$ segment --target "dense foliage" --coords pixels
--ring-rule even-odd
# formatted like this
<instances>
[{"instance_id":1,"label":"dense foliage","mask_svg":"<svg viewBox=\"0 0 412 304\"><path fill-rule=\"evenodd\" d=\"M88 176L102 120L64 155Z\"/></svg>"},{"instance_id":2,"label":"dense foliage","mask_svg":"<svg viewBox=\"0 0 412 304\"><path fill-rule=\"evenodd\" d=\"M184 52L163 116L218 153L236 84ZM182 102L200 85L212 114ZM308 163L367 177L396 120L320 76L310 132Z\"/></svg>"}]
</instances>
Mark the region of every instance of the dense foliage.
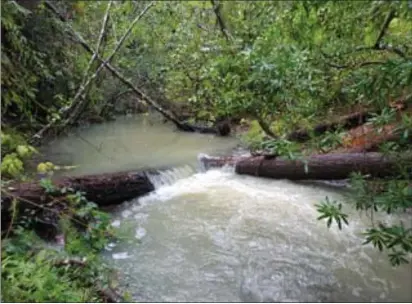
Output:
<instances>
[{"instance_id":1,"label":"dense foliage","mask_svg":"<svg viewBox=\"0 0 412 304\"><path fill-rule=\"evenodd\" d=\"M79 302L100 301L105 298L104 292L116 285L114 273L99 256L100 252L115 235L113 229L110 225L110 216L98 210L97 205L86 200L83 193L77 192L69 188L57 189L49 178L44 178L39 181L46 194L61 198L56 200L39 210L34 209L18 214L17 201L13 203L13 216L10 222L1 222L5 226L2 244L2 273L1 284L2 300L8 302L53 302L58 300L62 302ZM62 199L60 195L64 196L68 204L58 204ZM56 244L55 239L59 240Z\"/></svg>"},{"instance_id":2,"label":"dense foliage","mask_svg":"<svg viewBox=\"0 0 412 304\"><path fill-rule=\"evenodd\" d=\"M152 96L188 106L197 119L213 121L219 117L238 117L252 119L248 141L256 147L265 148L290 157L298 157L302 154L332 150L343 143L345 131L328 132L301 145L286 139L284 135L300 127L310 127L321 121L360 109L366 109L377 114L367 123L379 134L387 124L396 123L396 130L401 136L382 145L381 149L385 154L409 150L409 134L411 127L410 111L398 113L392 105L398 102L410 104L412 83L412 10L407 1L234 1L226 2L189 1L180 3L158 2L147 19L136 27L130 46L119 53L118 65L128 72L132 63L133 69L146 74L149 83L157 88ZM355 196L353 200L358 209L367 211L402 212L412 206L412 196L408 172L400 170L400 181L381 181L378 191L370 185L370 181L358 176L354 177ZM388 227L382 224L366 232L366 242L370 242L380 249L387 248L394 264L406 261L406 255L412 251L412 231L402 226ZM320 217L339 222L347 221L345 215L330 201L319 205ZM122 13L138 7L130 2L118 6ZM88 4L87 9L94 10L99 4Z\"/></svg>"},{"instance_id":3,"label":"dense foliage","mask_svg":"<svg viewBox=\"0 0 412 304\"><path fill-rule=\"evenodd\" d=\"M2 184L5 180L29 178L25 163L37 151L29 143L35 133L50 123L52 131L95 116L106 118L112 116L121 96L132 96L128 87L104 67L96 73L100 63L86 51L79 37L93 49L98 48L100 58L107 58L114 53L110 62L122 75L160 104L178 113L189 111L193 119L212 122L223 117L242 119L249 125L249 132L243 137L253 149L266 149L295 159L309 153L324 153L349 144L356 145L364 144L365 139L348 143L347 131L340 129L317 136L302 144L288 139L286 135L300 128L311 128L317 124L356 110L367 110L375 115L366 124L380 135L388 125L395 125L394 132L399 135L381 144L379 148L384 153L410 153L412 78L412 9L409 1L337 1L303 0L299 1L159 1L149 9L146 1L51 1L59 16L43 1L33 1L34 5L27 6L27 1L7 1L2 4L2 73L1 77L2 151ZM3 300L36 301L60 300L83 301L96 300L97 292L88 282L78 281L77 270L62 271L48 257L57 253L37 249L27 232L22 233L17 222L13 226L14 236L2 244L2 286ZM373 180L354 174L352 181L353 195L350 199L357 209L371 213L404 213L412 207L412 190L410 178L410 165L400 163L399 178L390 180ZM408 254L412 253L412 232L409 222L393 226L372 219L373 225L365 234L365 243L371 243L380 250L387 250L392 264L408 262ZM341 229L350 220L339 203L326 200L318 205L320 216L330 226L335 221ZM57 281L58 276L60 284L54 292L43 294L43 287ZM38 169L43 172L55 167L51 164L41 164ZM146 8L145 15L131 28L134 19ZM93 215L89 220L102 215L89 206ZM406 107L406 111L397 111L399 105ZM87 295L79 291L87 285ZM33 277L43 277L34 283ZM122 44L122 37L130 30ZM86 249L83 243L76 247ZM105 231L105 226L95 231ZM100 242L101 236L93 241Z\"/></svg>"}]
</instances>

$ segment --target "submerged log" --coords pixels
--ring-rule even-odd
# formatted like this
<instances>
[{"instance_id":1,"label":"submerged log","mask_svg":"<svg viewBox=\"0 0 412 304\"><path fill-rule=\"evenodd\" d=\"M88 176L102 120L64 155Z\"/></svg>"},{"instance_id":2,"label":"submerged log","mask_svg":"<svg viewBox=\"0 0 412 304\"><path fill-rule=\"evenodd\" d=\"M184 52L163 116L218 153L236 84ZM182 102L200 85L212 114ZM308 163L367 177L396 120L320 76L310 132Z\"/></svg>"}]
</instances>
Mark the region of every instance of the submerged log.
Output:
<instances>
[{"instance_id":1,"label":"submerged log","mask_svg":"<svg viewBox=\"0 0 412 304\"><path fill-rule=\"evenodd\" d=\"M400 167L412 168L412 155L394 156L386 156L380 153L355 153L333 154L315 155L307 157L305 161L299 160L291 160L278 157L273 158L264 156L252 157L225 157L221 158L202 155L199 159L206 169L228 165L234 166L236 174L242 174L279 179L302 180L336 180L349 178L352 172L356 172L374 177L384 177L396 175L399 171Z\"/></svg>"}]
</instances>

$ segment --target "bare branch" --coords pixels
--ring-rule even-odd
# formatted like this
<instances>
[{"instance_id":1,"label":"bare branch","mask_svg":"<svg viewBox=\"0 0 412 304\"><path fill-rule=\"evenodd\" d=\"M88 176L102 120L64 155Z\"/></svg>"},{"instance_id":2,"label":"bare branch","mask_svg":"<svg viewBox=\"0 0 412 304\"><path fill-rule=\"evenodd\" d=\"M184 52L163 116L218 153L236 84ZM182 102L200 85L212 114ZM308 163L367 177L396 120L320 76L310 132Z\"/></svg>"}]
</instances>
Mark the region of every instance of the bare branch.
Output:
<instances>
[{"instance_id":1,"label":"bare branch","mask_svg":"<svg viewBox=\"0 0 412 304\"><path fill-rule=\"evenodd\" d=\"M196 127L191 126L178 120L175 115L164 109L142 91L138 88L128 79L120 72L107 61L103 59L99 56L96 56L97 60L102 63L104 67L105 67L111 72L114 77L118 78L121 82L132 90L136 95L147 103L160 113L167 119L174 123L180 130L187 131L196 131ZM75 37L77 41L85 50L91 54L96 53L92 48L79 33L74 30L71 25L66 23L66 26L71 30L71 34ZM57 16L58 16L61 21L66 22L65 18L60 13L56 7L47 0L43 3ZM44 128L36 134L31 140L31 142L37 139L41 138L44 133L48 129Z\"/></svg>"},{"instance_id":2,"label":"bare branch","mask_svg":"<svg viewBox=\"0 0 412 304\"><path fill-rule=\"evenodd\" d=\"M376 41L373 46L363 46L357 47L352 51L348 52L342 55L349 55L357 52L370 51L386 51L394 53L403 58L407 58L406 54L400 48L390 45L382 43L382 40L386 33L392 20L396 17L396 11L393 9L388 13L382 26ZM351 68L357 68L366 66L380 64L384 63L380 61L374 61L370 62L368 61L363 63L354 65L342 65L331 63L327 63L329 66L340 69ZM332 58L332 56L328 55L321 51L321 54L325 57Z\"/></svg>"},{"instance_id":3,"label":"bare branch","mask_svg":"<svg viewBox=\"0 0 412 304\"><path fill-rule=\"evenodd\" d=\"M209 31L205 26L199 23L198 22L197 27L207 32Z\"/></svg>"},{"instance_id":4,"label":"bare branch","mask_svg":"<svg viewBox=\"0 0 412 304\"><path fill-rule=\"evenodd\" d=\"M404 52L400 49L396 47L382 43L382 40L386 33L392 20L396 17L396 13L394 9L392 9L388 14L386 17L379 34L377 39L372 49L377 50L384 50L395 53L401 57L405 58L406 56Z\"/></svg>"},{"instance_id":5,"label":"bare branch","mask_svg":"<svg viewBox=\"0 0 412 304\"><path fill-rule=\"evenodd\" d=\"M84 73L83 78L81 84L72 101L71 106L67 110L67 114L74 109L73 113L75 114L80 112L82 102L80 101L79 105L76 107L77 102L80 98L90 82L87 78L90 70L92 66L96 59L96 57L100 49L101 44L106 32L109 14L111 6L113 1L111 0L108 4L106 10L103 21L96 47L96 53L92 55L88 65ZM70 120L63 124L63 126L70 122L72 120L78 115L70 115Z\"/></svg>"},{"instance_id":6,"label":"bare branch","mask_svg":"<svg viewBox=\"0 0 412 304\"><path fill-rule=\"evenodd\" d=\"M399 48L391 45L383 44L381 43L377 49L376 50L388 51L394 53L403 58L407 58L406 54Z\"/></svg>"},{"instance_id":7,"label":"bare branch","mask_svg":"<svg viewBox=\"0 0 412 304\"><path fill-rule=\"evenodd\" d=\"M101 62L101 64L92 76L86 81L81 85L75 96L73 100L72 106L64 112L69 112L73 109L76 100L80 98L88 86L96 77L100 72L111 60L123 44L126 39L135 25L154 4L152 1L133 21L130 25L126 32L120 40L113 51L105 61L101 59L97 52L93 51L92 49L78 33L76 33L76 37L80 42L82 46L86 48L92 55L93 61L97 59ZM81 102L73 111L69 117L65 121L62 125L63 127L70 123L74 119L78 116L82 108L83 108ZM51 121L51 122L34 135L34 138L41 138L44 133L54 125L55 121ZM65 19L51 3L47 1L45 1L46 6L54 12L63 22ZM97 45L100 46L100 43Z\"/></svg>"},{"instance_id":8,"label":"bare branch","mask_svg":"<svg viewBox=\"0 0 412 304\"><path fill-rule=\"evenodd\" d=\"M95 72L81 87L75 97L79 98L84 92L85 90L97 76L104 67L106 62L110 62L115 55L128 37L132 30L136 24L155 3L155 2L151 1L145 8L133 21L112 52L108 57L98 68ZM71 114L69 118L65 121L63 125L66 125L73 121L77 118L80 113L82 109L82 102L77 107ZM97 48L93 55L93 60L98 57L98 50Z\"/></svg>"},{"instance_id":9,"label":"bare branch","mask_svg":"<svg viewBox=\"0 0 412 304\"><path fill-rule=\"evenodd\" d=\"M211 3L213 7L213 10L216 16L220 29L226 40L230 41L231 39L231 37L226 27L223 19L221 14L220 7L221 7L219 2L217 2L214 0L210 0Z\"/></svg>"},{"instance_id":10,"label":"bare branch","mask_svg":"<svg viewBox=\"0 0 412 304\"><path fill-rule=\"evenodd\" d=\"M395 17L396 16L394 8L393 10L392 8L386 17L379 34L375 43L373 47L375 49L380 49L381 40L382 40L391 22Z\"/></svg>"},{"instance_id":11,"label":"bare branch","mask_svg":"<svg viewBox=\"0 0 412 304\"><path fill-rule=\"evenodd\" d=\"M44 2L46 7L55 13L58 18L63 22L66 22L67 21L64 15L61 13L59 11L53 4L48 1L46 1Z\"/></svg>"},{"instance_id":12,"label":"bare branch","mask_svg":"<svg viewBox=\"0 0 412 304\"><path fill-rule=\"evenodd\" d=\"M99 37L97 43L96 48L96 52L98 53L100 49L101 43L105 34L107 26L109 13L113 0L112 0L108 2L108 3L104 17ZM83 79L84 79L83 83L85 82L86 78L87 77L92 65L96 58L96 54L94 54L91 58L89 62L88 66L84 74Z\"/></svg>"},{"instance_id":13,"label":"bare branch","mask_svg":"<svg viewBox=\"0 0 412 304\"><path fill-rule=\"evenodd\" d=\"M256 119L258 123L261 128L265 133L267 135L270 137L275 139L279 137L271 130L270 126L264 121L262 117L260 117L257 113L256 115Z\"/></svg>"},{"instance_id":14,"label":"bare branch","mask_svg":"<svg viewBox=\"0 0 412 304\"><path fill-rule=\"evenodd\" d=\"M84 267L87 265L85 259L67 258L63 260L57 260L52 264L57 267L68 266L75 266Z\"/></svg>"},{"instance_id":15,"label":"bare branch","mask_svg":"<svg viewBox=\"0 0 412 304\"><path fill-rule=\"evenodd\" d=\"M71 106L65 109L61 114L69 113L76 106L76 102L80 97L83 93L87 85L86 86L87 81L87 77L94 61L96 60L96 54L93 54L84 73L82 82L72 101ZM99 37L97 43L96 48L98 53L102 41L106 31L109 13L113 1L111 0L108 4L105 12ZM38 132L34 136L35 138L40 137L49 129L54 125L55 121L56 120L52 120L51 122L44 127ZM61 21L65 22L66 18L58 12L58 10L50 3L46 2L46 6L57 14Z\"/></svg>"}]
</instances>

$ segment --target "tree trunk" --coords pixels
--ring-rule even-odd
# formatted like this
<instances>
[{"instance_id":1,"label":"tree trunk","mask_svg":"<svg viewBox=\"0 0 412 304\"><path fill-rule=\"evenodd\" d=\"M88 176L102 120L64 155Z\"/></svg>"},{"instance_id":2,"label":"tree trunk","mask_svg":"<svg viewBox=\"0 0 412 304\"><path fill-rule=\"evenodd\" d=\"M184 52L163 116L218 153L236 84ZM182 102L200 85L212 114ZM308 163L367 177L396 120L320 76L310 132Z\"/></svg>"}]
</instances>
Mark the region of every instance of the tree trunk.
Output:
<instances>
[{"instance_id":1,"label":"tree trunk","mask_svg":"<svg viewBox=\"0 0 412 304\"><path fill-rule=\"evenodd\" d=\"M206 169L228 165L234 166L237 174L242 174L279 179L302 180L336 180L349 178L352 172L357 172L375 177L384 177L396 175L399 171L400 167L405 168L412 168L412 155L392 156L384 156L383 154L370 152L372 153L354 153L334 154L314 155L306 158L306 162L296 160L290 160L282 158L272 158L263 156L253 157L211 157L204 155L199 158Z\"/></svg>"}]
</instances>

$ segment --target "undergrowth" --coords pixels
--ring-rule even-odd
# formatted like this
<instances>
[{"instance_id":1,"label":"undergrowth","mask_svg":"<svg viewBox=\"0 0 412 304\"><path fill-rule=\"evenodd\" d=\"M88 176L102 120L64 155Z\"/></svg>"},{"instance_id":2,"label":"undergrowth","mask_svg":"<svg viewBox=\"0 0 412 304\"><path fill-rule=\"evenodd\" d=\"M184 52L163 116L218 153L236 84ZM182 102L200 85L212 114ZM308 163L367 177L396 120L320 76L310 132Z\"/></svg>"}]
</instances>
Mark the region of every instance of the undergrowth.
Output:
<instances>
[{"instance_id":1,"label":"undergrowth","mask_svg":"<svg viewBox=\"0 0 412 304\"><path fill-rule=\"evenodd\" d=\"M13 202L12 213L12 219L8 224L1 245L2 271L1 288L3 301L8 302L101 302L114 300L107 297L107 291L116 288L115 273L100 256L100 252L104 249L107 243L115 238L115 232L110 225L110 215L97 209L97 205L87 201L82 192L76 192L72 189L58 189L54 186L49 178L43 178L40 182L46 194L64 194L68 208L59 211L51 209L54 218L42 226L37 224L45 223L44 214L26 217L19 207L17 202ZM44 230L54 232L48 234Z\"/></svg>"}]
</instances>

